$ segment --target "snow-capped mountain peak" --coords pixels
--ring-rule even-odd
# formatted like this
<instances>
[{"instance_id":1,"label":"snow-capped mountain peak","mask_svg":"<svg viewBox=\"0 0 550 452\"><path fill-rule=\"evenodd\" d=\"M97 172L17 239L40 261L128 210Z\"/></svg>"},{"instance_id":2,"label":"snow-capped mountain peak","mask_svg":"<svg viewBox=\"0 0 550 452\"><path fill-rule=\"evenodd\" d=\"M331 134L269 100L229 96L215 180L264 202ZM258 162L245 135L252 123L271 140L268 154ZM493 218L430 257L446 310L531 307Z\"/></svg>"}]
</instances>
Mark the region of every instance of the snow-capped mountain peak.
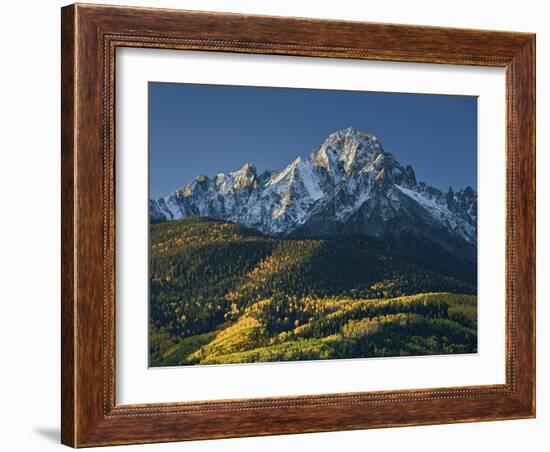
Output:
<instances>
[{"instance_id":1,"label":"snow-capped mountain peak","mask_svg":"<svg viewBox=\"0 0 550 452\"><path fill-rule=\"evenodd\" d=\"M226 174L220 173L211 179L206 176L199 176L181 189L163 198L150 201L150 216L153 221L175 220L194 215L213 217L242 224L267 234L319 236L357 233L398 239L402 235L413 235L432 241L462 257L474 259L477 240L477 194L471 187L455 192L443 192L422 182L418 183L412 166L403 167L391 153L385 151L377 137L369 133L351 127L331 133L318 148L305 157L299 156L280 171L267 171L258 176L254 165L246 162L239 170Z\"/></svg>"},{"instance_id":2,"label":"snow-capped mountain peak","mask_svg":"<svg viewBox=\"0 0 550 452\"><path fill-rule=\"evenodd\" d=\"M229 174L232 180L233 189L235 190L248 188L254 186L257 182L257 178L256 169L254 165L249 163L245 163L240 170L234 172L230 172Z\"/></svg>"},{"instance_id":3,"label":"snow-capped mountain peak","mask_svg":"<svg viewBox=\"0 0 550 452\"><path fill-rule=\"evenodd\" d=\"M374 135L352 128L348 128L333 133L328 136L323 143L313 154L313 159L315 164L325 168L327 171L335 173L340 178L347 174L357 170L366 164L368 160L372 158L373 154L383 152L382 146Z\"/></svg>"}]
</instances>

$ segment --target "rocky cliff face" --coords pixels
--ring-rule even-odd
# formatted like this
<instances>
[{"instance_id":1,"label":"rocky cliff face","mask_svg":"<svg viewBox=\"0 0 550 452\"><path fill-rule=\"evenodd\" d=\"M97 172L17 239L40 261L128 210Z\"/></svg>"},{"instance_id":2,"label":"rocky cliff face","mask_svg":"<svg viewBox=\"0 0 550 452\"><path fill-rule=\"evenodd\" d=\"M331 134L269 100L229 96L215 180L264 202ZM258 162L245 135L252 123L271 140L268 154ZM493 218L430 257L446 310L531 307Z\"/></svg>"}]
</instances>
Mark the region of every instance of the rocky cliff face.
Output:
<instances>
[{"instance_id":1,"label":"rocky cliff face","mask_svg":"<svg viewBox=\"0 0 550 452\"><path fill-rule=\"evenodd\" d=\"M460 259L475 262L477 243L477 194L470 186L455 193L451 190L445 193L422 182L417 182L413 168L409 166L403 167L391 153L385 151L374 135L349 127L329 135L321 145L306 157L298 157L280 172L270 171L258 175L254 165L247 163L238 171L212 177L200 176L182 188L166 197L150 201L150 217L152 221L176 220L191 216L205 216L242 224L266 234L288 236L321 236L345 234L364 234L398 241L416 239L424 243L435 243Z\"/></svg>"}]
</instances>

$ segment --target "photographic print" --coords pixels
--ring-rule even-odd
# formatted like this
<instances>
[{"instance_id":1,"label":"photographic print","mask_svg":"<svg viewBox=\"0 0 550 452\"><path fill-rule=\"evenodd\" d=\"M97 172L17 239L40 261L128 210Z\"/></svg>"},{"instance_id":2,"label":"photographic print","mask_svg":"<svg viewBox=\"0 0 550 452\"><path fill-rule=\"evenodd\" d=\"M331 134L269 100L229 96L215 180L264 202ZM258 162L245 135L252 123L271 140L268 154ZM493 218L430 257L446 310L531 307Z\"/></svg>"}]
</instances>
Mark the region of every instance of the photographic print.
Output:
<instances>
[{"instance_id":1,"label":"photographic print","mask_svg":"<svg viewBox=\"0 0 550 452\"><path fill-rule=\"evenodd\" d=\"M165 83L149 82L149 363L151 367L463 354L477 352L477 97L465 96Z\"/></svg>"}]
</instances>

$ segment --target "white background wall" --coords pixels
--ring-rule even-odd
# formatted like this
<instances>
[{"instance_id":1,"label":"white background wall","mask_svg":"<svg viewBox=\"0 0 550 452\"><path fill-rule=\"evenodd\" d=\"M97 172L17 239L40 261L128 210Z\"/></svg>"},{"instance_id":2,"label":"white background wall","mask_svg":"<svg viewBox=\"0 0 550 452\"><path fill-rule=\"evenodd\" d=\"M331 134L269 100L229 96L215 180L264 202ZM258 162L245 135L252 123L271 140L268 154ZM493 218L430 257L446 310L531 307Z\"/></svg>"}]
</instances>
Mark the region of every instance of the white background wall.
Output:
<instances>
[{"instance_id":1,"label":"white background wall","mask_svg":"<svg viewBox=\"0 0 550 452\"><path fill-rule=\"evenodd\" d=\"M0 180L2 197L0 295L1 372L0 377L0 449L8 451L42 451L59 449L59 375L60 359L59 320L60 314L59 163L59 36L60 8L65 2L37 0L13 1L2 4L0 91L0 125L1 149ZM269 451L315 449L320 450L383 450L432 451L497 450L501 452L522 450L539 451L548 450L548 438L543 444L543 437L550 429L550 410L547 347L550 335L544 330L550 319L550 309L545 304L550 285L544 260L550 242L545 232L550 229L548 206L550 195L549 159L547 151L550 135L543 125L549 123L550 81L550 32L547 25L549 17L544 1L530 0L453 1L395 0L360 2L351 0L317 1L280 0L268 2L260 0L147 1L139 0L113 0L119 4L370 21L537 32L537 55L538 237L538 414L536 420L513 421L270 437L124 447L115 450Z\"/></svg>"}]
</instances>

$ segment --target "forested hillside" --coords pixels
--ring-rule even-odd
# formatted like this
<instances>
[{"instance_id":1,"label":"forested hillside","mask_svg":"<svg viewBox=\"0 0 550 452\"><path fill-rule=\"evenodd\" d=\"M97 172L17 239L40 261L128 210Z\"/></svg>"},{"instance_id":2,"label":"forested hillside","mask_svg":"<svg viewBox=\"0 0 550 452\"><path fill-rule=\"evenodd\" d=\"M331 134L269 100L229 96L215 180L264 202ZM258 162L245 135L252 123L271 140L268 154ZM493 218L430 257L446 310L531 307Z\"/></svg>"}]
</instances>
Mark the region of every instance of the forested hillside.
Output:
<instances>
[{"instance_id":1,"label":"forested hillside","mask_svg":"<svg viewBox=\"0 0 550 452\"><path fill-rule=\"evenodd\" d=\"M410 246L397 246L363 235L300 239L270 237L232 223L191 216L185 220L151 224L150 283L150 365L155 366L385 356L476 352L477 346L476 280L474 275L440 250L428 250L419 243L411 241Z\"/></svg>"}]
</instances>

